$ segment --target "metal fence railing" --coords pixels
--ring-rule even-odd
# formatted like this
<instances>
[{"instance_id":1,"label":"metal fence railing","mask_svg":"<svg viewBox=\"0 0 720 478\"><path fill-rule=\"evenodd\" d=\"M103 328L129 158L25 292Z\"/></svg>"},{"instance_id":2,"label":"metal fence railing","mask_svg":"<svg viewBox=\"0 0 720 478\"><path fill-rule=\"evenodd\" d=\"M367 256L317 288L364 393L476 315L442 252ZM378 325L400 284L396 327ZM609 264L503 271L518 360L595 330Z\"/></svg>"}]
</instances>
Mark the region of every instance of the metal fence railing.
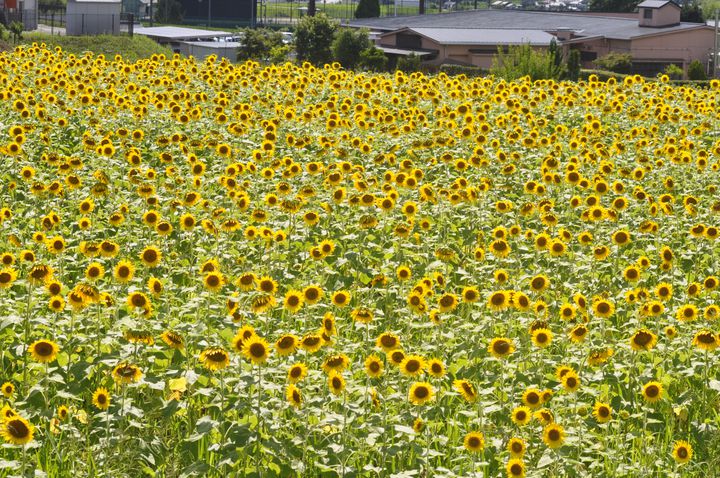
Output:
<instances>
[{"instance_id":1,"label":"metal fence railing","mask_svg":"<svg viewBox=\"0 0 720 478\"><path fill-rule=\"evenodd\" d=\"M308 1L286 0L258 0L257 9L257 23L262 24L290 25L296 23L301 17L307 15ZM316 12L323 12L329 17L340 21L344 23L353 19L359 0L316 0ZM489 2L485 0L425 0L425 13L439 13L449 11L485 9L489 8ZM380 0L380 17L416 15L420 13L419 0Z\"/></svg>"},{"instance_id":2,"label":"metal fence railing","mask_svg":"<svg viewBox=\"0 0 720 478\"><path fill-rule=\"evenodd\" d=\"M95 35L104 34L119 35L124 34L133 35L135 20L134 15L124 13L110 14L69 13L65 10L40 10L37 17L39 25L44 25L44 30L48 31L52 34L79 35Z\"/></svg>"}]
</instances>

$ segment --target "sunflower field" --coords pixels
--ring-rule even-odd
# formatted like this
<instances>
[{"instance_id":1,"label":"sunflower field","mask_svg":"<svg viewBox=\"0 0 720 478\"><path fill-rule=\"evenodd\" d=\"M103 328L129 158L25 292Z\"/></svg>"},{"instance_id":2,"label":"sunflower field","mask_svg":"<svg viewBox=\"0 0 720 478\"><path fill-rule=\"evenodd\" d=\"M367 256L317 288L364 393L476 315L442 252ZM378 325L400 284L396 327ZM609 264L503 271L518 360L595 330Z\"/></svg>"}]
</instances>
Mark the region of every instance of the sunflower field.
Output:
<instances>
[{"instance_id":1,"label":"sunflower field","mask_svg":"<svg viewBox=\"0 0 720 478\"><path fill-rule=\"evenodd\" d=\"M157 55L135 62L88 53L77 56L36 44L0 54L0 393L0 476L210 477L431 477L583 477L720 476L720 278L720 81L705 88L681 87L637 77L607 81L564 82L349 72L334 65L264 65Z\"/></svg>"}]
</instances>

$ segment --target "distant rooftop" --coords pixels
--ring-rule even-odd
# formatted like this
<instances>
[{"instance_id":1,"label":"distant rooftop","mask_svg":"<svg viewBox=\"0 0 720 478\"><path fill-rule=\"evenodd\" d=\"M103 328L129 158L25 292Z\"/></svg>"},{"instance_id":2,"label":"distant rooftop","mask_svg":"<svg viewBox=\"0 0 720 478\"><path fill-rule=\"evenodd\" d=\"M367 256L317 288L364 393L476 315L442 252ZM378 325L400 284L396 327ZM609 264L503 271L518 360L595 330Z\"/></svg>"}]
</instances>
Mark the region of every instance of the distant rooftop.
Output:
<instances>
[{"instance_id":1,"label":"distant rooftop","mask_svg":"<svg viewBox=\"0 0 720 478\"><path fill-rule=\"evenodd\" d=\"M382 31L392 31L404 28L450 28L461 29L504 30L515 31L522 30L547 32L572 29L577 36L587 37L594 36L625 40L646 35L651 35L694 28L706 28L703 23L681 23L667 27L653 28L640 27L637 18L626 18L613 16L590 15L579 13L568 13L513 10L475 10L471 11L453 12L426 15L405 16L350 20L348 25Z\"/></svg>"},{"instance_id":2,"label":"distant rooftop","mask_svg":"<svg viewBox=\"0 0 720 478\"><path fill-rule=\"evenodd\" d=\"M443 44L481 45L514 44L549 45L554 36L541 30L494 29L440 28L409 28L409 30Z\"/></svg>"},{"instance_id":3,"label":"distant rooftop","mask_svg":"<svg viewBox=\"0 0 720 478\"><path fill-rule=\"evenodd\" d=\"M646 0L638 5L638 8L646 8L655 9L663 7L667 4L671 4L679 8L680 8L676 3L670 0Z\"/></svg>"},{"instance_id":4,"label":"distant rooftop","mask_svg":"<svg viewBox=\"0 0 720 478\"><path fill-rule=\"evenodd\" d=\"M232 34L229 32L210 30L205 30L181 27L161 26L163 27L143 27L134 29L134 33L161 39L170 40L189 40L231 36Z\"/></svg>"}]
</instances>

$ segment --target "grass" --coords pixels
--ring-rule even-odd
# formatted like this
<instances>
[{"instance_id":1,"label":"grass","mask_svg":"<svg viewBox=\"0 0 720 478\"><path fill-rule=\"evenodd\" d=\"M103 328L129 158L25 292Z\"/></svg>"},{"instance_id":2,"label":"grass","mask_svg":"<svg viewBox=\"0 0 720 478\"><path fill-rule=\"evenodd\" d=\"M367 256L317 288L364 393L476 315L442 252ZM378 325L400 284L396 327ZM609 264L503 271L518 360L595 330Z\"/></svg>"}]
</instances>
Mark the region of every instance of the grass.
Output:
<instances>
[{"instance_id":1,"label":"grass","mask_svg":"<svg viewBox=\"0 0 720 478\"><path fill-rule=\"evenodd\" d=\"M126 36L101 35L97 36L52 36L48 34L36 33L29 33L24 35L22 43L43 42L50 47L60 46L64 51L78 55L90 50L96 54L104 54L107 58L111 58L118 54L122 55L124 59L131 61L152 56L154 54L164 54L168 56L172 56L172 51L158 44L154 41L142 35L136 35L132 37Z\"/></svg>"}]
</instances>

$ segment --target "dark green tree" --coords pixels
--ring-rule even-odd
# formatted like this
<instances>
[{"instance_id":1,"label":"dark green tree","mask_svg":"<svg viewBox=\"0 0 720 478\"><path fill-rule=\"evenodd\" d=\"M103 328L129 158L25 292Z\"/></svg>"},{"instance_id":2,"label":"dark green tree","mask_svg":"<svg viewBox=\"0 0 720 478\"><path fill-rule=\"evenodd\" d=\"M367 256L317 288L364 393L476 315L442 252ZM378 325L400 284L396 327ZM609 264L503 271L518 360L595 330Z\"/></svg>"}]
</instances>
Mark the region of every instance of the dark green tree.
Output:
<instances>
[{"instance_id":1,"label":"dark green tree","mask_svg":"<svg viewBox=\"0 0 720 478\"><path fill-rule=\"evenodd\" d=\"M696 81L702 81L707 80L707 76L703 64L697 60L693 60L688 67L688 79Z\"/></svg>"},{"instance_id":2,"label":"dark green tree","mask_svg":"<svg viewBox=\"0 0 720 478\"><path fill-rule=\"evenodd\" d=\"M304 16L298 23L295 33L295 44L298 61L308 61L316 65L320 65L332 62L332 52L331 47L337 27L337 23L329 19L323 12L314 16Z\"/></svg>"},{"instance_id":3,"label":"dark green tree","mask_svg":"<svg viewBox=\"0 0 720 478\"><path fill-rule=\"evenodd\" d=\"M397 69L406 73L410 73L415 72L420 70L422 62L420 57L412 53L407 56L400 57L397 62Z\"/></svg>"},{"instance_id":4,"label":"dark green tree","mask_svg":"<svg viewBox=\"0 0 720 478\"><path fill-rule=\"evenodd\" d=\"M580 51L575 49L571 49L568 55L568 59L566 65L566 79L573 81L577 81L579 77L581 68L581 58Z\"/></svg>"},{"instance_id":5,"label":"dark green tree","mask_svg":"<svg viewBox=\"0 0 720 478\"><path fill-rule=\"evenodd\" d=\"M589 10L593 11L610 12L634 12L641 0L591 0L589 4Z\"/></svg>"},{"instance_id":6,"label":"dark green tree","mask_svg":"<svg viewBox=\"0 0 720 478\"><path fill-rule=\"evenodd\" d=\"M372 46L364 50L360 53L361 61L361 65L366 69L377 72L384 71L387 67L388 59L384 52L374 46Z\"/></svg>"},{"instance_id":7,"label":"dark green tree","mask_svg":"<svg viewBox=\"0 0 720 478\"><path fill-rule=\"evenodd\" d=\"M700 23L705 23L706 19L703 10L700 5L697 1L685 3L682 7L680 20L683 22Z\"/></svg>"},{"instance_id":8,"label":"dark green tree","mask_svg":"<svg viewBox=\"0 0 720 478\"><path fill-rule=\"evenodd\" d=\"M176 0L158 0L155 12L155 20L159 23L182 23L184 14L184 9L181 3Z\"/></svg>"},{"instance_id":9,"label":"dark green tree","mask_svg":"<svg viewBox=\"0 0 720 478\"><path fill-rule=\"evenodd\" d=\"M361 52L371 46L367 30L361 29L355 29L343 28L338 31L332 44L332 49L334 60L338 61L344 68L353 69L359 64Z\"/></svg>"},{"instance_id":10,"label":"dark green tree","mask_svg":"<svg viewBox=\"0 0 720 478\"><path fill-rule=\"evenodd\" d=\"M379 0L359 0L355 13L355 18L375 18L380 16L380 7Z\"/></svg>"},{"instance_id":11,"label":"dark green tree","mask_svg":"<svg viewBox=\"0 0 720 478\"><path fill-rule=\"evenodd\" d=\"M265 61L269 60L273 49L283 45L282 40L282 35L277 31L266 28L245 28L240 31L243 39L237 53L237 57L238 61L254 60Z\"/></svg>"},{"instance_id":12,"label":"dark green tree","mask_svg":"<svg viewBox=\"0 0 720 478\"><path fill-rule=\"evenodd\" d=\"M617 73L628 74L632 68L632 56L629 54L612 52L595 60L594 62L597 67L601 69Z\"/></svg>"}]
</instances>

